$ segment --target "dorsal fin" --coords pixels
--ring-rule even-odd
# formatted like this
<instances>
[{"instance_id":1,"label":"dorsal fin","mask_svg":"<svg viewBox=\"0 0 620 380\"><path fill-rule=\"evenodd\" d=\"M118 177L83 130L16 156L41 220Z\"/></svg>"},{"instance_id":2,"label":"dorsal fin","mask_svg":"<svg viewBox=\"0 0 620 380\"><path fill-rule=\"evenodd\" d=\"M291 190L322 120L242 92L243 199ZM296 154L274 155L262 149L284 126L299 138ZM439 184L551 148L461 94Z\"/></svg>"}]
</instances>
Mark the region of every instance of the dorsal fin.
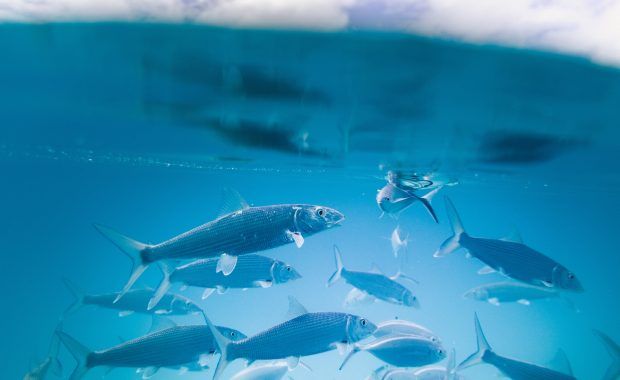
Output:
<instances>
[{"instance_id":1,"label":"dorsal fin","mask_svg":"<svg viewBox=\"0 0 620 380\"><path fill-rule=\"evenodd\" d=\"M249 204L245 200L237 191L231 188L224 188L222 191L222 197L217 217L219 217L241 210L249 208Z\"/></svg>"},{"instance_id":2,"label":"dorsal fin","mask_svg":"<svg viewBox=\"0 0 620 380\"><path fill-rule=\"evenodd\" d=\"M150 328L149 333L151 333L159 331L177 326L175 322L168 318L160 315L153 314L152 317L151 327Z\"/></svg>"},{"instance_id":3,"label":"dorsal fin","mask_svg":"<svg viewBox=\"0 0 620 380\"><path fill-rule=\"evenodd\" d=\"M549 363L549 365L552 369L568 375L573 375L572 368L566 354L562 349L558 349L555 355Z\"/></svg>"},{"instance_id":4,"label":"dorsal fin","mask_svg":"<svg viewBox=\"0 0 620 380\"><path fill-rule=\"evenodd\" d=\"M383 274L382 270L380 268L377 264L373 262L371 265L370 273L381 274Z\"/></svg>"},{"instance_id":5,"label":"dorsal fin","mask_svg":"<svg viewBox=\"0 0 620 380\"><path fill-rule=\"evenodd\" d=\"M523 244L522 236L517 228L513 228L513 229L510 233L510 234L500 240L517 243Z\"/></svg>"},{"instance_id":6,"label":"dorsal fin","mask_svg":"<svg viewBox=\"0 0 620 380\"><path fill-rule=\"evenodd\" d=\"M289 302L289 307L286 316L287 319L292 319L304 314L308 313L307 309L294 297L293 296L289 296L288 298Z\"/></svg>"}]
</instances>

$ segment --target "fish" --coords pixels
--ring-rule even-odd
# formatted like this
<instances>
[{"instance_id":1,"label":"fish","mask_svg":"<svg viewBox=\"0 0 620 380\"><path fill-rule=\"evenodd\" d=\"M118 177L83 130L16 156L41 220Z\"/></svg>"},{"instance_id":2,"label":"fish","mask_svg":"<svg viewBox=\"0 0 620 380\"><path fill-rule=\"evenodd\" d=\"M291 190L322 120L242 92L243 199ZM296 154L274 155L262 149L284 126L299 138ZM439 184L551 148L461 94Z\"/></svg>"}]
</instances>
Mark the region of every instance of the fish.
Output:
<instances>
[{"instance_id":1,"label":"fish","mask_svg":"<svg viewBox=\"0 0 620 380\"><path fill-rule=\"evenodd\" d=\"M440 338L427 328L413 322L399 319L389 320L381 322L377 325L377 329L374 333L373 336L377 338L381 338L389 336L406 336L404 335L416 336L428 339L434 342L441 342Z\"/></svg>"},{"instance_id":2,"label":"fish","mask_svg":"<svg viewBox=\"0 0 620 380\"><path fill-rule=\"evenodd\" d=\"M484 363L494 366L504 375L514 380L575 380L576 378L571 374L564 373L545 367L501 356L494 352L488 342L483 332L477 315L475 315L475 326L477 341L477 351L464 360L457 368L457 371L476 365Z\"/></svg>"},{"instance_id":3,"label":"fish","mask_svg":"<svg viewBox=\"0 0 620 380\"><path fill-rule=\"evenodd\" d=\"M146 314L171 315L178 315L201 314L202 310L199 306L189 299L180 295L169 293L162 294L160 303L158 308L148 308L149 302L155 294L154 290L149 288L143 289L136 289L128 291L123 298L116 302L115 301L119 295L118 292L90 295L86 294L68 279L63 279L65 285L74 298L73 303L65 310L64 315L68 316L76 312L83 307L88 306L95 306L114 310L118 310L119 317L124 317L135 313Z\"/></svg>"},{"instance_id":4,"label":"fish","mask_svg":"<svg viewBox=\"0 0 620 380\"><path fill-rule=\"evenodd\" d=\"M337 312L309 312L293 297L289 297L289 319L286 321L245 339L235 342L218 332L205 314L205 321L211 329L220 353L220 357L213 378L215 380L220 378L228 364L237 359L243 359L251 363L257 360L273 360L286 359L290 367L295 367L298 363L300 357L312 355L336 349L342 352L346 349L346 345L355 343L372 335L376 328L374 324L365 318L355 315Z\"/></svg>"},{"instance_id":5,"label":"fish","mask_svg":"<svg viewBox=\"0 0 620 380\"><path fill-rule=\"evenodd\" d=\"M429 176L421 175L414 172L409 172L390 170L387 174L385 178L387 182L399 188L409 190L417 190L431 188L433 187L434 183Z\"/></svg>"},{"instance_id":6,"label":"fish","mask_svg":"<svg viewBox=\"0 0 620 380\"><path fill-rule=\"evenodd\" d=\"M207 325L195 325L177 326L170 322L171 326L125 342L105 350L93 351L83 345L68 334L62 331L58 332L59 338L78 363L69 379L74 380L81 379L91 368L100 367L115 368L119 367L138 368L145 378L151 377L161 368L183 369L193 371L198 371L208 368L206 363L210 355L217 351L211 330ZM237 330L226 327L218 326L216 331L220 334L226 335L228 339L234 341L246 338L244 334Z\"/></svg>"},{"instance_id":7,"label":"fish","mask_svg":"<svg viewBox=\"0 0 620 380\"><path fill-rule=\"evenodd\" d=\"M48 353L44 360L38 365L25 374L22 380L44 380L50 371L57 377L61 377L62 373L62 365L58 358L58 356L60 345L60 341L55 331L52 337ZM60 323L56 329L58 331L61 327Z\"/></svg>"},{"instance_id":8,"label":"fish","mask_svg":"<svg viewBox=\"0 0 620 380\"><path fill-rule=\"evenodd\" d=\"M453 348L448 356L448 360L445 367L435 365L427 366L418 369L398 368L387 368L378 373L376 377L372 380L427 380L463 380L464 377L454 372L455 362L455 353Z\"/></svg>"},{"instance_id":9,"label":"fish","mask_svg":"<svg viewBox=\"0 0 620 380\"><path fill-rule=\"evenodd\" d=\"M300 274L291 266L281 261L258 255L250 254L238 257L234 272L227 276L220 272L216 272L217 259L201 259L173 269L165 262L159 263L164 276L155 294L148 304L149 309L155 307L166 293L173 283L179 283L185 286L193 286L206 288L203 294L203 300L216 290L220 293L224 293L228 289L267 288L275 284L280 284L301 278Z\"/></svg>"},{"instance_id":10,"label":"fish","mask_svg":"<svg viewBox=\"0 0 620 380\"><path fill-rule=\"evenodd\" d=\"M301 204L285 204L256 207L252 207L235 191L228 189L225 193L224 202L220 210L220 217L158 244L147 244L139 242L103 225L95 224L96 229L130 258L133 264L132 274L115 300L116 303L125 294L152 263L164 260L178 260L219 257L216 271L228 275L233 272L239 255L253 253L293 243L299 248L304 244L304 238L340 225L344 219L344 215L337 210L324 206Z\"/></svg>"},{"instance_id":11,"label":"fish","mask_svg":"<svg viewBox=\"0 0 620 380\"><path fill-rule=\"evenodd\" d=\"M444 359L446 355L445 351L440 342L434 342L426 338L407 335L401 336L390 336L379 338L369 343L363 345L359 344L354 345L353 349L344 360L339 369L342 370L348 361L357 353L361 351L368 352L374 356L388 364L400 367L416 367L433 364Z\"/></svg>"},{"instance_id":12,"label":"fish","mask_svg":"<svg viewBox=\"0 0 620 380\"><path fill-rule=\"evenodd\" d=\"M389 183L377 192L376 201L383 213L396 217L403 211L418 201L423 205L436 223L438 223L438 218L432 206L431 201L432 199L442 187L438 187L421 196L416 195L414 191L401 188Z\"/></svg>"},{"instance_id":13,"label":"fish","mask_svg":"<svg viewBox=\"0 0 620 380\"><path fill-rule=\"evenodd\" d=\"M583 291L583 287L575 274L559 263L539 252L518 241L481 238L472 237L466 233L457 211L450 199L446 196L445 200L448 215L453 231L453 235L443 242L439 249L435 252L434 257L442 257L461 248L466 249L470 255L478 259L488 266L484 272L496 271L506 276L527 284L577 292Z\"/></svg>"},{"instance_id":14,"label":"fish","mask_svg":"<svg viewBox=\"0 0 620 380\"><path fill-rule=\"evenodd\" d=\"M393 231L390 239L393 253L396 258L398 258L400 252L407 249L408 244L409 240L408 237L404 238L401 235L401 230L398 225Z\"/></svg>"},{"instance_id":15,"label":"fish","mask_svg":"<svg viewBox=\"0 0 620 380\"><path fill-rule=\"evenodd\" d=\"M485 301L491 304L498 306L503 303L507 303L516 302L525 305L530 305L531 301L540 299L553 298L560 298L564 300L570 305L572 305L567 299L563 298L560 292L552 288L537 286L515 282L496 282L498 283L485 284L468 290L462 297L479 301Z\"/></svg>"},{"instance_id":16,"label":"fish","mask_svg":"<svg viewBox=\"0 0 620 380\"><path fill-rule=\"evenodd\" d=\"M285 375L293 369L289 367L289 363L286 361L276 361L274 362L250 366L238 372L230 378L233 380L279 380L283 379ZM300 360L299 365L309 370L311 369L304 363Z\"/></svg>"},{"instance_id":17,"label":"fish","mask_svg":"<svg viewBox=\"0 0 620 380\"><path fill-rule=\"evenodd\" d=\"M612 362L606 371L605 375L603 376L603 380L615 380L620 378L620 346L616 342L603 332L594 329L594 332L601 340L612 359Z\"/></svg>"},{"instance_id":18,"label":"fish","mask_svg":"<svg viewBox=\"0 0 620 380\"><path fill-rule=\"evenodd\" d=\"M395 280L403 278L416 281L405 275L399 270L396 275L389 277L381 273L376 268L374 272L366 272L350 271L344 268L342 261L341 254L337 246L334 245L334 254L336 265L336 270L332 276L328 279L327 285L328 287L332 285L342 278L348 283L371 297L395 304L419 308L420 306L417 297L408 289Z\"/></svg>"}]
</instances>

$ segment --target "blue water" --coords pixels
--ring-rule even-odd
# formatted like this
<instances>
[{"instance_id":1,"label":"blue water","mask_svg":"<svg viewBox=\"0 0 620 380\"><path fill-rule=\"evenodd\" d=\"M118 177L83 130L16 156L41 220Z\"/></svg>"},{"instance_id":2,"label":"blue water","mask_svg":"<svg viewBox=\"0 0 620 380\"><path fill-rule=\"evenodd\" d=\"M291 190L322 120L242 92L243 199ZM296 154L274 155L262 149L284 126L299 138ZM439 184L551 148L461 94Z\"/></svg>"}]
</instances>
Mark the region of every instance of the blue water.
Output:
<instances>
[{"instance_id":1,"label":"blue water","mask_svg":"<svg viewBox=\"0 0 620 380\"><path fill-rule=\"evenodd\" d=\"M290 244L264 253L290 263L304 276L300 280L266 289L235 290L200 301L201 289L183 292L201 305L212 320L250 335L284 320L288 295L293 295L311 311L343 311L343 301L351 287L343 282L327 289L325 283L334 270L332 245L340 246L347 269L368 270L374 261L389 275L398 269L388 238L397 224L411 236L405 272L421 282L412 288L423 306L418 310L380 302L348 311L378 322L398 316L430 327L461 360L475 350L473 315L477 311L492 347L501 354L544 365L560 347L567 353L577 379L599 379L612 361L591 330L595 327L620 341L617 235L619 217L620 71L575 58L487 46L472 46L411 36L362 32L320 33L213 29L199 26L114 24L0 25L0 217L2 313L2 379L20 378L45 356L53 329L72 298L60 280L65 276L90 293L118 292L129 275L130 261L91 227L94 222L109 225L139 240L155 244L216 217L222 187L236 188L251 204L308 203L332 206L347 215L342 227L307 238L301 250ZM471 235L500 238L517 227L526 243L576 272L586 292L567 295L581 311L577 313L558 300L496 306L464 299L461 294L474 286L503 279L497 274L482 276L475 273L484 265L460 252L438 260L431 255L450 234L441 194L450 195ZM418 203L395 219L381 216L374 199L388 169L415 170L458 185L444 187L434 202L441 223L435 224ZM113 311L87 307L64 321L64 330L92 349L102 349L147 333L150 317L136 315L121 318ZM315 371L294 370L294 379L362 379L382 362L362 352L341 372L337 370L343 358L333 351L304 359ZM488 365L462 371L469 379L494 379L497 371ZM108 379L135 379L135 369L114 369ZM161 274L150 268L139 284L156 286ZM63 348L60 355L67 378L75 362ZM178 323L201 323L201 317L174 317ZM162 369L155 378L177 378L176 371ZM210 379L211 373L183 374L186 379ZM98 378L104 371L96 368L86 378ZM226 374L243 367L237 361Z\"/></svg>"}]
</instances>

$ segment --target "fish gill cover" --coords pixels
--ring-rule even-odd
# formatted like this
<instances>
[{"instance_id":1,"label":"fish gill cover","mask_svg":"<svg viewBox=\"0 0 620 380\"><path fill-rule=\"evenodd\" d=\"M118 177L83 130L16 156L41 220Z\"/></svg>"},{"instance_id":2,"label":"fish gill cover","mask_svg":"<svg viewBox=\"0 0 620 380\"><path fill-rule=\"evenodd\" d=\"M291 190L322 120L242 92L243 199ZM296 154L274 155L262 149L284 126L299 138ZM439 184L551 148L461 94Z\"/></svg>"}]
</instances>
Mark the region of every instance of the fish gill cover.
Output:
<instances>
[{"instance_id":1,"label":"fish gill cover","mask_svg":"<svg viewBox=\"0 0 620 380\"><path fill-rule=\"evenodd\" d=\"M6 327L0 347L0 378L136 378L240 378L349 379L376 378L496 378L498 372L514 379L607 379L619 376L619 256L614 253L619 216L620 85L617 2L452 1L214 1L198 1L4 1L0 9L0 109L0 195L2 256L3 320Z\"/></svg>"}]
</instances>

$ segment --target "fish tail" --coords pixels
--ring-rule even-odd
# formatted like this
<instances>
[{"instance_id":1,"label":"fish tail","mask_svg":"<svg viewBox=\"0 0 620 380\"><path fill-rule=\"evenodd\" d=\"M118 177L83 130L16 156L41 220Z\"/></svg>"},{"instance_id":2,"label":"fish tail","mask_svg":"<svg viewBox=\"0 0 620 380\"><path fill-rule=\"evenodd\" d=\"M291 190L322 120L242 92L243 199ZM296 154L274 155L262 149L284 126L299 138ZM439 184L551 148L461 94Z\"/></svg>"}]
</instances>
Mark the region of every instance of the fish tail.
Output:
<instances>
[{"instance_id":1,"label":"fish tail","mask_svg":"<svg viewBox=\"0 0 620 380\"><path fill-rule=\"evenodd\" d=\"M446 196L445 198L447 214L453 231L453 235L444 241L438 250L435 252L434 257L442 257L457 250L461 248L460 241L461 236L465 233L465 231L459 216L453 204L450 199Z\"/></svg>"},{"instance_id":2,"label":"fish tail","mask_svg":"<svg viewBox=\"0 0 620 380\"><path fill-rule=\"evenodd\" d=\"M427 193L423 196L418 198L427 210L436 223L438 223L438 218L433 208L431 203L432 199L439 191L444 186L440 186Z\"/></svg>"},{"instance_id":3,"label":"fish tail","mask_svg":"<svg viewBox=\"0 0 620 380\"><path fill-rule=\"evenodd\" d=\"M612 362L603 378L605 380L611 380L615 379L620 371L620 346L614 342L611 337L602 332L597 330L592 330L600 339L604 345L608 353L612 357Z\"/></svg>"},{"instance_id":4,"label":"fish tail","mask_svg":"<svg viewBox=\"0 0 620 380\"><path fill-rule=\"evenodd\" d=\"M472 354L462 362L459 365L456 370L458 371L484 362L484 355L492 350L482 330L477 314L475 314L475 326L477 341L477 351Z\"/></svg>"},{"instance_id":5,"label":"fish tail","mask_svg":"<svg viewBox=\"0 0 620 380\"><path fill-rule=\"evenodd\" d=\"M171 273L173 269L165 262L160 262L158 266L161 271L163 275L162 281L160 283L157 289L152 297L149 301L147 308L147 310L151 310L159 303L171 286L170 277Z\"/></svg>"},{"instance_id":6,"label":"fish tail","mask_svg":"<svg viewBox=\"0 0 620 380\"><path fill-rule=\"evenodd\" d=\"M356 353L360 351L359 347L358 346L354 346L354 347L351 351L345 358L339 368L339 370L342 370L346 364Z\"/></svg>"},{"instance_id":7,"label":"fish tail","mask_svg":"<svg viewBox=\"0 0 620 380\"><path fill-rule=\"evenodd\" d=\"M328 280L327 285L329 287L333 285L335 283L341 278L342 272L344 268L339 248L335 245L334 246L334 253L336 268L336 270Z\"/></svg>"},{"instance_id":8,"label":"fish tail","mask_svg":"<svg viewBox=\"0 0 620 380\"><path fill-rule=\"evenodd\" d=\"M233 342L221 333L203 312L204 319L212 334L217 350L220 354L220 358L219 359L214 373L213 380L218 380L222 375L224 371L230 362L234 361L236 358L231 355L230 349L233 343Z\"/></svg>"},{"instance_id":9,"label":"fish tail","mask_svg":"<svg viewBox=\"0 0 620 380\"><path fill-rule=\"evenodd\" d=\"M72 337L62 331L57 331L56 333L60 339L67 349L75 359L77 363L76 367L69 378L69 380L78 380L82 378L86 373L90 369L88 365L88 358L91 353L91 350L84 346Z\"/></svg>"},{"instance_id":10,"label":"fish tail","mask_svg":"<svg viewBox=\"0 0 620 380\"><path fill-rule=\"evenodd\" d=\"M109 240L131 259L132 263L132 274L120 293L119 293L114 301L115 304L128 291L149 266L149 262L144 262L143 255L150 245L139 242L121 234L113 229L97 224L93 225L103 236Z\"/></svg>"},{"instance_id":11,"label":"fish tail","mask_svg":"<svg viewBox=\"0 0 620 380\"><path fill-rule=\"evenodd\" d=\"M74 298L74 300L65 310L63 314L64 317L68 316L74 313L78 310L83 306L84 293L72 282L68 278L63 278L63 283Z\"/></svg>"}]
</instances>

